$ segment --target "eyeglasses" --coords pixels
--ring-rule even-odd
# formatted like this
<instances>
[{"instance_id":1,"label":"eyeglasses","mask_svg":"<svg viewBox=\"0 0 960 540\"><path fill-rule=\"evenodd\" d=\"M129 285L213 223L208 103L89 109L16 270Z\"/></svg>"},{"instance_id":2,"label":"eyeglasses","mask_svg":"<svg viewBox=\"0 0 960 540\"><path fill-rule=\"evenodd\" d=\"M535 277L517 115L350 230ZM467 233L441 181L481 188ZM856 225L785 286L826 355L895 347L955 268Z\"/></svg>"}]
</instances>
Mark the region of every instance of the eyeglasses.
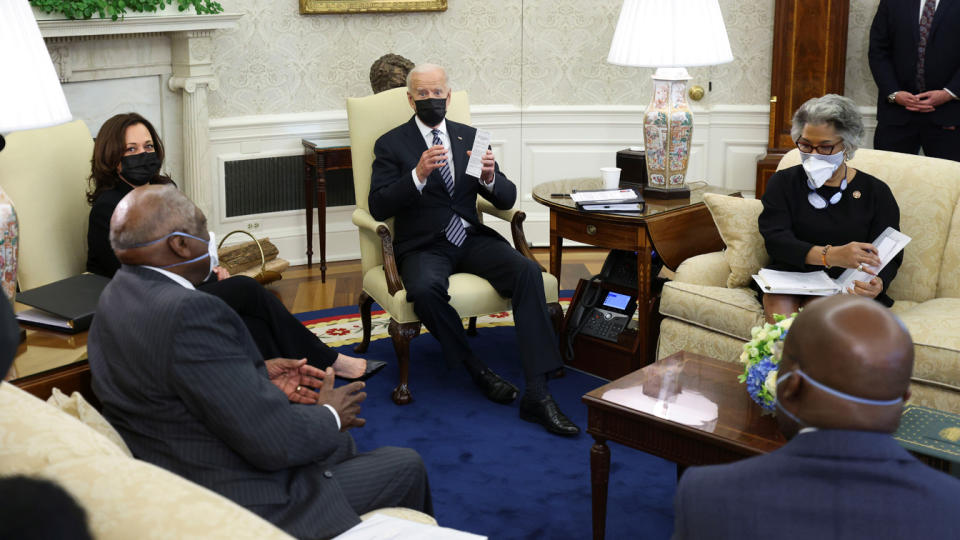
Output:
<instances>
[{"instance_id":1,"label":"eyeglasses","mask_svg":"<svg viewBox=\"0 0 960 540\"><path fill-rule=\"evenodd\" d=\"M811 153L815 151L819 154L824 155L830 155L834 153L834 149L839 145L842 144L842 141L828 145L819 145L815 146L806 142L802 142L798 139L795 143L798 149L802 152L807 153Z\"/></svg>"}]
</instances>

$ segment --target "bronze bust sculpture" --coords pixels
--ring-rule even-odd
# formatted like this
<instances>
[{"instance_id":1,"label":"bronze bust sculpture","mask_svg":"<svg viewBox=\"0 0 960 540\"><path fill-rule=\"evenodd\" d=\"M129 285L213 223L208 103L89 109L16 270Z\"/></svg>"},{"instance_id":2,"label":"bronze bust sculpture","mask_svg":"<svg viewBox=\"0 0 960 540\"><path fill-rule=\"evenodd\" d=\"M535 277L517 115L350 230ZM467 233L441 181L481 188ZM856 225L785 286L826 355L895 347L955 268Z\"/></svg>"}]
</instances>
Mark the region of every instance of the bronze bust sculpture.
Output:
<instances>
[{"instance_id":1,"label":"bronze bust sculpture","mask_svg":"<svg viewBox=\"0 0 960 540\"><path fill-rule=\"evenodd\" d=\"M405 86L407 74L415 65L413 62L399 55L388 53L377 59L372 65L370 69L370 82L374 93L378 93L393 88Z\"/></svg>"}]
</instances>

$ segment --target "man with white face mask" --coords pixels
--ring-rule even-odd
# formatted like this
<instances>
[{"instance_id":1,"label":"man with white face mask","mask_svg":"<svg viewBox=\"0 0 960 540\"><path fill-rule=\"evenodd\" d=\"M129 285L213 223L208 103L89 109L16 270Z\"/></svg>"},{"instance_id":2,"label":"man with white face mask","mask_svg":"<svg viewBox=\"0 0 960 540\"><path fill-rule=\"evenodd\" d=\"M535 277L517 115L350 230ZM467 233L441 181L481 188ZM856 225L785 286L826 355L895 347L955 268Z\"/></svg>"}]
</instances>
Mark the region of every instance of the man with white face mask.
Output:
<instances>
[{"instance_id":1,"label":"man with white face mask","mask_svg":"<svg viewBox=\"0 0 960 540\"><path fill-rule=\"evenodd\" d=\"M897 273L903 258L902 251L880 272L873 270L881 264L876 248L870 243L888 227L899 230L899 207L889 187L881 179L847 165L861 143L863 132L862 118L852 100L842 96L830 94L806 101L796 112L792 121L791 133L801 154L802 165L780 170L770 178L762 198L763 208L758 223L770 260L767 269L803 272L825 270L834 280L847 268L857 268L876 275L867 282L856 281L847 293L872 298L889 307L894 302L885 292ZM756 284L750 282L763 305L766 320L773 323L773 314L790 315L816 296L764 294Z\"/></svg>"},{"instance_id":2,"label":"man with white face mask","mask_svg":"<svg viewBox=\"0 0 960 540\"><path fill-rule=\"evenodd\" d=\"M111 219L110 241L122 266L101 295L87 343L94 391L103 406L103 414L119 432L136 457L172 471L239 503L298 538L328 538L359 523L359 514L387 506L403 506L431 513L432 506L424 466L417 452L401 448L381 448L359 456L349 430L365 423L358 415L365 395L362 381L335 388L333 367L323 372L301 360L280 358L264 359L239 316L223 300L193 289L211 273L213 238L206 233L206 218L184 195L171 186L141 186L122 198Z\"/></svg>"},{"instance_id":3,"label":"man with white face mask","mask_svg":"<svg viewBox=\"0 0 960 540\"><path fill-rule=\"evenodd\" d=\"M922 464L891 437L898 427L904 403L910 397L909 386L913 363L913 344L903 324L880 304L860 297L838 296L813 301L798 316L788 332L779 369L777 420L789 443L769 454L726 465L689 468L681 479L675 501L675 538L875 539L952 538L960 528L960 517L955 508L960 492L959 480Z\"/></svg>"}]
</instances>

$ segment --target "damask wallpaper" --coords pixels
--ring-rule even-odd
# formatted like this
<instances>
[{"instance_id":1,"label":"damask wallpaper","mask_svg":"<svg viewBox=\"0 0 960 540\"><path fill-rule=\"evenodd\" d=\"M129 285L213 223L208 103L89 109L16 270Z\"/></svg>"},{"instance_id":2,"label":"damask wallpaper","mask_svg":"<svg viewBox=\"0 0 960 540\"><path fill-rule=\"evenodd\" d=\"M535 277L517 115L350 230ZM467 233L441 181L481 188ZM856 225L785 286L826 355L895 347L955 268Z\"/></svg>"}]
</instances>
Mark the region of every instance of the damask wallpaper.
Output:
<instances>
[{"instance_id":1,"label":"damask wallpaper","mask_svg":"<svg viewBox=\"0 0 960 540\"><path fill-rule=\"evenodd\" d=\"M447 12L367 15L299 15L297 0L221 0L227 12L245 12L237 30L219 32L214 39L215 70L222 86L210 95L211 118L343 109L346 97L370 94L368 75L371 62L389 51L418 62L429 61L446 65L454 87L469 90L473 104L506 104L518 106L646 104L652 91L650 79L653 70L612 66L605 61L622 0L450 0ZM736 60L726 65L691 69L692 83L706 87L711 80L714 88L701 103L707 107L718 104L766 104L769 97L774 0L719 0ZM851 0L846 80L847 94L861 105L874 105L877 94L866 59L868 29L879 0Z\"/></svg>"}]
</instances>

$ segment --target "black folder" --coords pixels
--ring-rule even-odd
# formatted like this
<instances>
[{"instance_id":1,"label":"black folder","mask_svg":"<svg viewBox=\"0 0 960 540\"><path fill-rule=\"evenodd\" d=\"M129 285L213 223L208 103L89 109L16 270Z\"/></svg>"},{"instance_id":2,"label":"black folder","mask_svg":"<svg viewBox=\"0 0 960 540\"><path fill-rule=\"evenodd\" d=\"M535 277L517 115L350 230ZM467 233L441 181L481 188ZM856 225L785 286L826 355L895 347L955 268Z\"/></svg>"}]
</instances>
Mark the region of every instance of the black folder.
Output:
<instances>
[{"instance_id":1,"label":"black folder","mask_svg":"<svg viewBox=\"0 0 960 540\"><path fill-rule=\"evenodd\" d=\"M89 329L100 295L111 279L95 274L80 274L21 293L16 296L16 301L36 308L17 313L17 319L22 323L69 333L76 333Z\"/></svg>"}]
</instances>

